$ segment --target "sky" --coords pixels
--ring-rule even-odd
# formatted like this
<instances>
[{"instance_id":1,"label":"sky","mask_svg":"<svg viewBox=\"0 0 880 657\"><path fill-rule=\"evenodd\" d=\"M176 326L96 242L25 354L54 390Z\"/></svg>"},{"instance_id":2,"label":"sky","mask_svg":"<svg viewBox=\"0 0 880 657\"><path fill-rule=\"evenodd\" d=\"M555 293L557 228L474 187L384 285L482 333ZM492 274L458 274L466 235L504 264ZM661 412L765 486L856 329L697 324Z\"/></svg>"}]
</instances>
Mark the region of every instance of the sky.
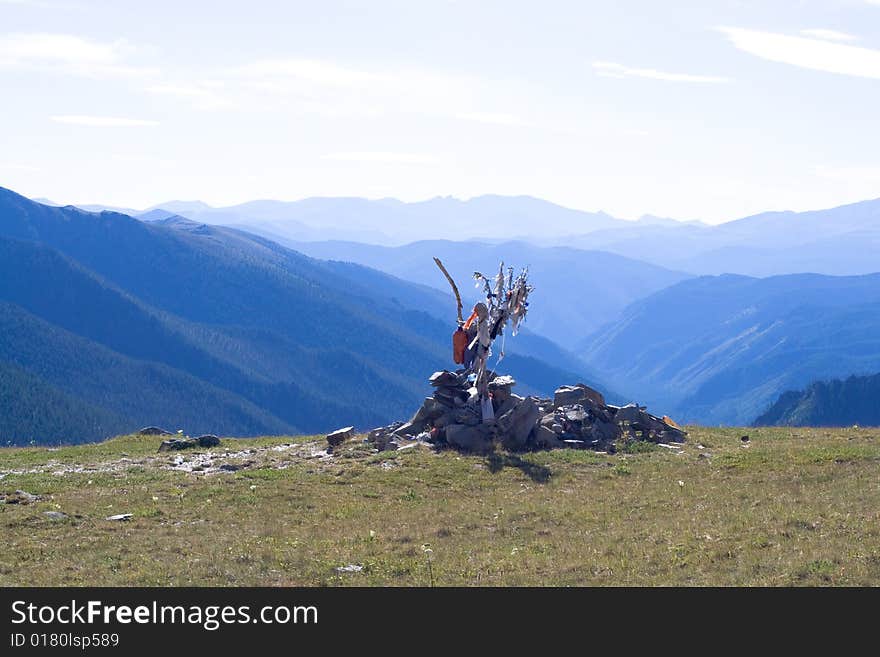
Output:
<instances>
[{"instance_id":1,"label":"sky","mask_svg":"<svg viewBox=\"0 0 880 657\"><path fill-rule=\"evenodd\" d=\"M530 195L574 208L633 219L645 214L716 223L769 210L810 210L880 196L880 0L604 1L431 0L187 2L183 0L0 0L0 186L63 203L97 203L139 209L173 199L200 200L219 207L256 199L294 200L314 196L394 197L409 202L437 196Z\"/></svg>"}]
</instances>

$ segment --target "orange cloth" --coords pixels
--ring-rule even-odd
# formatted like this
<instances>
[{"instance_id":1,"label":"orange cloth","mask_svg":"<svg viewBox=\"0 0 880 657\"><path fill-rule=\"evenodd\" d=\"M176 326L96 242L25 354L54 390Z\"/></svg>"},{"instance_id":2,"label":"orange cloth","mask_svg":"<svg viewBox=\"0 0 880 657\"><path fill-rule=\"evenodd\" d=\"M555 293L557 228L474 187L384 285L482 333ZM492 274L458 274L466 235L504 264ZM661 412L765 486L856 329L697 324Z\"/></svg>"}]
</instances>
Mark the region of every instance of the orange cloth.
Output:
<instances>
[{"instance_id":1,"label":"orange cloth","mask_svg":"<svg viewBox=\"0 0 880 657\"><path fill-rule=\"evenodd\" d=\"M459 327L453 334L453 359L456 364L463 364L465 352L468 343L468 339L466 331Z\"/></svg>"}]
</instances>

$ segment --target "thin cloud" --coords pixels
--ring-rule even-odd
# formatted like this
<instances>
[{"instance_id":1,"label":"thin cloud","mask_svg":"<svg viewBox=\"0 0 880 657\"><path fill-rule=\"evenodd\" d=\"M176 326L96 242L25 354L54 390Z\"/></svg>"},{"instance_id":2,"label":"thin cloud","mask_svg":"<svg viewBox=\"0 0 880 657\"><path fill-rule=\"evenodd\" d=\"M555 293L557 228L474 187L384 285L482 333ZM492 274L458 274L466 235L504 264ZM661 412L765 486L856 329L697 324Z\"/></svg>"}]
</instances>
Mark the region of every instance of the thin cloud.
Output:
<instances>
[{"instance_id":1,"label":"thin cloud","mask_svg":"<svg viewBox=\"0 0 880 657\"><path fill-rule=\"evenodd\" d=\"M15 70L57 72L88 77L134 77L154 75L158 72L156 68L133 66L125 63L125 58L134 50L126 41L100 42L68 34L36 33L17 33L0 36L0 70Z\"/></svg>"},{"instance_id":2,"label":"thin cloud","mask_svg":"<svg viewBox=\"0 0 880 657\"><path fill-rule=\"evenodd\" d=\"M14 163L4 163L0 162L0 169L7 170L26 172L37 172L43 170L39 167L35 166L26 164Z\"/></svg>"},{"instance_id":3,"label":"thin cloud","mask_svg":"<svg viewBox=\"0 0 880 657\"><path fill-rule=\"evenodd\" d=\"M284 102L294 109L334 116L374 116L393 112L453 116L464 106L474 106L480 96L486 94L487 81L468 75L461 75L409 67L385 66L369 68L331 61L296 58L259 60L228 70L225 78L229 85L250 94L265 94Z\"/></svg>"},{"instance_id":4,"label":"thin cloud","mask_svg":"<svg viewBox=\"0 0 880 657\"><path fill-rule=\"evenodd\" d=\"M208 110L229 109L235 107L235 103L230 99L222 95L217 91L223 87L210 83L165 83L146 86L143 90L149 94L174 97L189 101L195 107L200 110Z\"/></svg>"},{"instance_id":5,"label":"thin cloud","mask_svg":"<svg viewBox=\"0 0 880 657\"><path fill-rule=\"evenodd\" d=\"M347 87L361 87L387 80L389 76L344 67L329 62L305 59L268 59L258 61L234 68L232 73L248 78L266 79L267 78L297 80L324 85Z\"/></svg>"},{"instance_id":6,"label":"thin cloud","mask_svg":"<svg viewBox=\"0 0 880 657\"><path fill-rule=\"evenodd\" d=\"M456 119L503 126L519 127L529 125L528 122L517 116L509 114L501 113L473 112L457 113L455 116Z\"/></svg>"},{"instance_id":7,"label":"thin cloud","mask_svg":"<svg viewBox=\"0 0 880 657\"><path fill-rule=\"evenodd\" d=\"M880 183L880 166L833 166L819 165L814 168L816 175L824 178L836 180L843 180L849 182L866 183L875 184Z\"/></svg>"},{"instance_id":8,"label":"thin cloud","mask_svg":"<svg viewBox=\"0 0 880 657\"><path fill-rule=\"evenodd\" d=\"M801 34L808 37L812 37L829 41L844 42L850 42L859 40L859 37L854 35L838 31L827 29L805 29L800 31Z\"/></svg>"},{"instance_id":9,"label":"thin cloud","mask_svg":"<svg viewBox=\"0 0 880 657\"><path fill-rule=\"evenodd\" d=\"M131 127L154 126L158 125L158 122L153 120L102 116L78 115L60 115L50 117L51 121L64 124L94 127Z\"/></svg>"},{"instance_id":10,"label":"thin cloud","mask_svg":"<svg viewBox=\"0 0 880 657\"><path fill-rule=\"evenodd\" d=\"M831 42L819 39L739 28L719 27L718 30L725 34L736 48L763 59L808 69L858 77L880 79L880 51L861 47Z\"/></svg>"},{"instance_id":11,"label":"thin cloud","mask_svg":"<svg viewBox=\"0 0 880 657\"><path fill-rule=\"evenodd\" d=\"M144 90L152 94L177 96L193 98L201 98L211 94L208 90L200 88L196 86L167 84L159 84L146 87Z\"/></svg>"},{"instance_id":12,"label":"thin cloud","mask_svg":"<svg viewBox=\"0 0 880 657\"><path fill-rule=\"evenodd\" d=\"M726 77L667 72L648 68L633 68L614 62L594 61L592 65L597 74L604 77L620 78L633 77L675 82L702 83L725 83L731 81Z\"/></svg>"},{"instance_id":13,"label":"thin cloud","mask_svg":"<svg viewBox=\"0 0 880 657\"><path fill-rule=\"evenodd\" d=\"M0 0L0 4L15 5L38 8L45 9L72 9L79 10L84 9L84 6L78 3L68 2L53 2L42 0Z\"/></svg>"},{"instance_id":14,"label":"thin cloud","mask_svg":"<svg viewBox=\"0 0 880 657\"><path fill-rule=\"evenodd\" d=\"M342 152L326 154L320 158L326 160L357 162L391 163L400 164L429 164L435 162L435 158L428 155L409 153L374 151L368 151L364 152Z\"/></svg>"}]
</instances>

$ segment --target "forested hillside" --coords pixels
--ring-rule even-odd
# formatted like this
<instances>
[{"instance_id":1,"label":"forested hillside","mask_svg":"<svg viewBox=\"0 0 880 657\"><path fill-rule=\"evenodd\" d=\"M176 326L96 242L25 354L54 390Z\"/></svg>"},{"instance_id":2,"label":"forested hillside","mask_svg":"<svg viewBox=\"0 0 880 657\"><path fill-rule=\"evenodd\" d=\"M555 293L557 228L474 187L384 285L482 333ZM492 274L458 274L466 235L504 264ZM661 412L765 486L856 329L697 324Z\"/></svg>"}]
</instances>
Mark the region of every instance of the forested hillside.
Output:
<instances>
[{"instance_id":1,"label":"forested hillside","mask_svg":"<svg viewBox=\"0 0 880 657\"><path fill-rule=\"evenodd\" d=\"M803 274L760 279L731 275L693 279L678 284L631 305L616 322L582 342L584 357L612 386L629 393L637 392L642 402L674 412L681 421L709 424L749 424L786 390L803 386L817 379L880 371L880 274L840 277Z\"/></svg>"},{"instance_id":2,"label":"forested hillside","mask_svg":"<svg viewBox=\"0 0 880 657\"><path fill-rule=\"evenodd\" d=\"M71 421L55 423L49 441L96 439L149 424L231 435L324 431L346 423L366 428L409 416L430 389L426 380L431 371L452 365L449 346L452 323L442 322L420 305L441 303L443 295L365 268L318 261L259 237L228 228L204 226L174 216L147 223L115 212L94 213L39 204L0 188L0 322L0 361L10 366L3 370L4 390L22 391L11 407L24 409L37 390L45 390L45 399L84 409L82 414L48 411ZM551 392L559 383L591 379L573 362L570 368L509 352L503 368L519 379L522 392ZM25 442L37 435L20 411L5 415L0 435L5 442ZM542 351L550 356L562 351L545 344ZM27 387L10 385L12 377L28 381Z\"/></svg>"},{"instance_id":3,"label":"forested hillside","mask_svg":"<svg viewBox=\"0 0 880 657\"><path fill-rule=\"evenodd\" d=\"M783 393L769 409L755 420L755 426L783 425L796 426L851 426L856 424L866 426L880 426L880 374L869 376L851 376L844 380L820 381L813 383L803 390L793 390Z\"/></svg>"}]
</instances>

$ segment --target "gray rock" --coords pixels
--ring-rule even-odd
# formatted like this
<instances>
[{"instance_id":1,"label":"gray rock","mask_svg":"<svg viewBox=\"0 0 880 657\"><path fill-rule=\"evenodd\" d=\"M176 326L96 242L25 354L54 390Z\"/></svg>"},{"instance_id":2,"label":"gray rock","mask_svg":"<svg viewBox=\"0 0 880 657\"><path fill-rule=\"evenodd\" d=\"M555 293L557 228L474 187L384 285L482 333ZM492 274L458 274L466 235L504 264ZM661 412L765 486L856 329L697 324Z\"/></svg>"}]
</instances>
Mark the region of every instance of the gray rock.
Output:
<instances>
[{"instance_id":1,"label":"gray rock","mask_svg":"<svg viewBox=\"0 0 880 657\"><path fill-rule=\"evenodd\" d=\"M48 519L54 521L58 521L66 519L68 516L62 512L58 511L47 511L43 513Z\"/></svg>"},{"instance_id":2,"label":"gray rock","mask_svg":"<svg viewBox=\"0 0 880 657\"><path fill-rule=\"evenodd\" d=\"M132 517L132 513L124 513L122 514L118 514L109 516L105 518L105 520L112 521L129 521Z\"/></svg>"},{"instance_id":3,"label":"gray rock","mask_svg":"<svg viewBox=\"0 0 880 657\"><path fill-rule=\"evenodd\" d=\"M386 440L384 440L377 444L378 449L380 452L387 451L395 451L399 449L400 445L399 440L392 435L389 435Z\"/></svg>"},{"instance_id":4,"label":"gray rock","mask_svg":"<svg viewBox=\"0 0 880 657\"><path fill-rule=\"evenodd\" d=\"M525 446L529 436L537 424L540 416L540 411L536 403L530 398L525 398L512 409L499 418L496 423L501 434L502 443L506 449L520 449Z\"/></svg>"},{"instance_id":5,"label":"gray rock","mask_svg":"<svg viewBox=\"0 0 880 657\"><path fill-rule=\"evenodd\" d=\"M478 410L475 407L467 406L455 411L454 416L455 423L473 426L481 423L481 417Z\"/></svg>"},{"instance_id":6,"label":"gray rock","mask_svg":"<svg viewBox=\"0 0 880 657\"><path fill-rule=\"evenodd\" d=\"M173 438L162 442L158 448L158 452L172 451L179 450L190 449L198 446L198 442L193 439L185 439Z\"/></svg>"},{"instance_id":7,"label":"gray rock","mask_svg":"<svg viewBox=\"0 0 880 657\"><path fill-rule=\"evenodd\" d=\"M598 440L602 442L607 442L615 440L621 435L621 431L617 424L612 422L608 422L597 419L593 424L590 433L590 438L593 440Z\"/></svg>"},{"instance_id":8,"label":"gray rock","mask_svg":"<svg viewBox=\"0 0 880 657\"><path fill-rule=\"evenodd\" d=\"M674 428L668 428L660 433L660 439L669 442L682 443L686 441L686 433L680 429Z\"/></svg>"},{"instance_id":9,"label":"gray rock","mask_svg":"<svg viewBox=\"0 0 880 657\"><path fill-rule=\"evenodd\" d=\"M348 426L334 431L327 435L326 439L331 448L339 446L354 435L354 427Z\"/></svg>"},{"instance_id":10,"label":"gray rock","mask_svg":"<svg viewBox=\"0 0 880 657\"><path fill-rule=\"evenodd\" d=\"M565 416L567 420L574 422L582 422L587 419L587 414L584 408L579 404L577 404L565 410Z\"/></svg>"},{"instance_id":11,"label":"gray rock","mask_svg":"<svg viewBox=\"0 0 880 657\"><path fill-rule=\"evenodd\" d=\"M426 421L415 424L411 422L404 423L391 433L394 436L407 435L414 435L421 432L427 425Z\"/></svg>"},{"instance_id":12,"label":"gray rock","mask_svg":"<svg viewBox=\"0 0 880 657\"><path fill-rule=\"evenodd\" d=\"M432 427L435 420L451 410L451 406L443 403L431 397L425 399L424 403L414 415L410 421L398 428L395 432L399 435L416 435L421 432Z\"/></svg>"},{"instance_id":13,"label":"gray rock","mask_svg":"<svg viewBox=\"0 0 880 657\"><path fill-rule=\"evenodd\" d=\"M438 390L433 394L432 398L444 405L451 407L455 405L455 400L456 396L453 392L444 390Z\"/></svg>"},{"instance_id":14,"label":"gray rock","mask_svg":"<svg viewBox=\"0 0 880 657\"><path fill-rule=\"evenodd\" d=\"M628 405L621 407L615 412L614 416L615 422L638 422L644 410L644 407L640 407L635 404L628 404Z\"/></svg>"},{"instance_id":15,"label":"gray rock","mask_svg":"<svg viewBox=\"0 0 880 657\"><path fill-rule=\"evenodd\" d=\"M348 565L334 568L337 572L346 573L354 573L359 572L363 570L363 566L358 564L348 564Z\"/></svg>"},{"instance_id":16,"label":"gray rock","mask_svg":"<svg viewBox=\"0 0 880 657\"><path fill-rule=\"evenodd\" d=\"M396 436L394 433L389 432L385 432L375 438L373 442L374 446L380 451L387 451L391 442L395 440Z\"/></svg>"},{"instance_id":17,"label":"gray rock","mask_svg":"<svg viewBox=\"0 0 880 657\"><path fill-rule=\"evenodd\" d=\"M435 420L433 422L433 427L439 428L443 428L450 424L455 423L455 413L451 411L446 413L445 413Z\"/></svg>"},{"instance_id":18,"label":"gray rock","mask_svg":"<svg viewBox=\"0 0 880 657\"><path fill-rule=\"evenodd\" d=\"M540 424L549 428L554 424L558 423L554 412L545 412L545 413L541 420L540 419Z\"/></svg>"},{"instance_id":19,"label":"gray rock","mask_svg":"<svg viewBox=\"0 0 880 657\"><path fill-rule=\"evenodd\" d=\"M489 436L486 430L486 425L480 424L473 426L459 425L449 425L445 430L447 443L453 446L466 451L483 452L487 450L491 443Z\"/></svg>"},{"instance_id":20,"label":"gray rock","mask_svg":"<svg viewBox=\"0 0 880 657\"><path fill-rule=\"evenodd\" d=\"M172 432L163 429L158 427L153 426L149 426L143 428L138 431L138 435L173 435Z\"/></svg>"},{"instance_id":21,"label":"gray rock","mask_svg":"<svg viewBox=\"0 0 880 657\"><path fill-rule=\"evenodd\" d=\"M411 424L398 421L384 427L374 429L368 433L366 440L373 445L380 451L386 451L390 449L397 449L390 444L400 438L399 433L410 430Z\"/></svg>"},{"instance_id":22,"label":"gray rock","mask_svg":"<svg viewBox=\"0 0 880 657\"><path fill-rule=\"evenodd\" d=\"M40 499L40 495L35 495L22 490L16 490L11 493L0 494L0 503L11 504L18 504L25 505L34 503Z\"/></svg>"},{"instance_id":23,"label":"gray rock","mask_svg":"<svg viewBox=\"0 0 880 657\"><path fill-rule=\"evenodd\" d=\"M372 430L367 434L366 441L372 443L376 443L404 426L403 422L398 421L383 427L379 427Z\"/></svg>"},{"instance_id":24,"label":"gray rock","mask_svg":"<svg viewBox=\"0 0 880 657\"><path fill-rule=\"evenodd\" d=\"M500 376L496 376L493 380L489 382L487 387L490 392L502 388L509 388L517 384L515 380L511 375L502 375Z\"/></svg>"},{"instance_id":25,"label":"gray rock","mask_svg":"<svg viewBox=\"0 0 880 657\"><path fill-rule=\"evenodd\" d=\"M554 398L554 406L560 407L579 403L588 408L600 408L605 407L605 401L603 396L597 391L584 384L577 384L573 386L566 385L562 386L555 391Z\"/></svg>"},{"instance_id":26,"label":"gray rock","mask_svg":"<svg viewBox=\"0 0 880 657\"><path fill-rule=\"evenodd\" d=\"M220 439L216 435L210 434L205 434L194 438L200 447L214 447L220 445Z\"/></svg>"},{"instance_id":27,"label":"gray rock","mask_svg":"<svg viewBox=\"0 0 880 657\"><path fill-rule=\"evenodd\" d=\"M558 438L557 434L547 427L542 425L538 425L532 435L533 442L537 447L544 448L557 448L565 446L564 442Z\"/></svg>"},{"instance_id":28,"label":"gray rock","mask_svg":"<svg viewBox=\"0 0 880 657\"><path fill-rule=\"evenodd\" d=\"M254 461L249 461L244 463L238 463L234 464L230 463L225 463L220 465L219 468L220 471L233 472L241 470L246 468L254 464Z\"/></svg>"},{"instance_id":29,"label":"gray rock","mask_svg":"<svg viewBox=\"0 0 880 657\"><path fill-rule=\"evenodd\" d=\"M448 371L444 370L433 373L428 382L433 386L437 387L441 386L445 386L449 387L458 386L461 384L459 377Z\"/></svg>"}]
</instances>

